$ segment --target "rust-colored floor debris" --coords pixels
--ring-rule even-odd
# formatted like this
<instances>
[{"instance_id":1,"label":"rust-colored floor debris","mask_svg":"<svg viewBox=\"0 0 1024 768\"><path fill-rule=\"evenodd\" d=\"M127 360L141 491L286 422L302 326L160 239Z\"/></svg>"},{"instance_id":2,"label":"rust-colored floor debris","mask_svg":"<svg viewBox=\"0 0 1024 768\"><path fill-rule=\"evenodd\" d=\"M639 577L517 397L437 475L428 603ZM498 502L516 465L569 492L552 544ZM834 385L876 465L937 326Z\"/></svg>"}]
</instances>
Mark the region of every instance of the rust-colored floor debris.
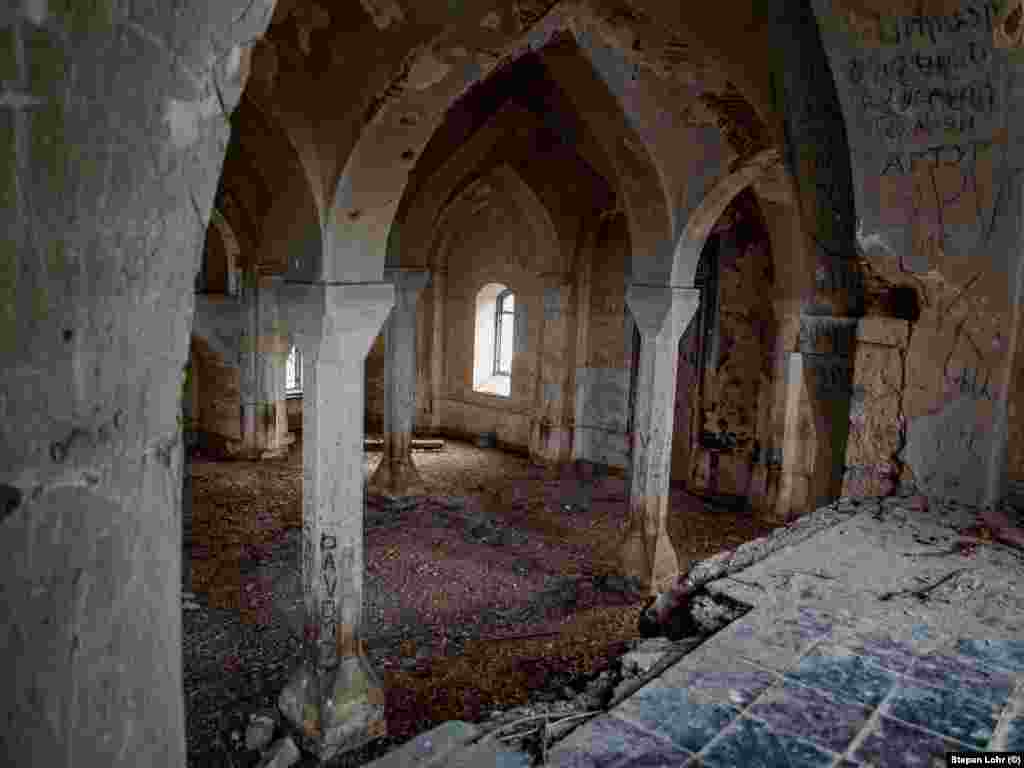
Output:
<instances>
[{"instance_id":1,"label":"rust-colored floor debris","mask_svg":"<svg viewBox=\"0 0 1024 768\"><path fill-rule=\"evenodd\" d=\"M412 500L389 500L369 495L365 519L365 569L364 634L370 659L387 689L388 743L397 744L447 719L479 720L494 711L523 704L540 689L558 691L578 686L604 669L637 634L637 619L643 603L616 574L615 550L626 520L626 485L621 475L540 468L522 457L448 440L443 450L413 453L428 495ZM213 748L230 750L231 729L221 709L233 696L236 708L271 705L296 654L301 599L297 576L302 474L301 446L296 446L286 460L257 462L191 462L192 506L186 517L185 685L189 696L190 765L204 765ZM771 529L746 513L710 507L678 489L671 500L683 557L694 561L766 533ZM365 472L375 469L381 454L366 454ZM246 637L233 642L232 632Z\"/></svg>"}]
</instances>

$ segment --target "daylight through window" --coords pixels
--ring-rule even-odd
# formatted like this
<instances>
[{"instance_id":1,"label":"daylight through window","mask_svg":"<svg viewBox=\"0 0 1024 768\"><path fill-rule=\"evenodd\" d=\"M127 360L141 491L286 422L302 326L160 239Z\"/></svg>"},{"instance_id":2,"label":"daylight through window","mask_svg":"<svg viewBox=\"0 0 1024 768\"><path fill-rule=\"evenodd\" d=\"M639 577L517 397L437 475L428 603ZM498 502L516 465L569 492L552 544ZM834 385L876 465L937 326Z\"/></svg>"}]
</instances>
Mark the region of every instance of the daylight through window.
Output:
<instances>
[{"instance_id":1,"label":"daylight through window","mask_svg":"<svg viewBox=\"0 0 1024 768\"><path fill-rule=\"evenodd\" d=\"M286 364L286 373L285 384L286 394L302 394L302 367L301 356L297 347L293 345L290 350Z\"/></svg>"}]
</instances>

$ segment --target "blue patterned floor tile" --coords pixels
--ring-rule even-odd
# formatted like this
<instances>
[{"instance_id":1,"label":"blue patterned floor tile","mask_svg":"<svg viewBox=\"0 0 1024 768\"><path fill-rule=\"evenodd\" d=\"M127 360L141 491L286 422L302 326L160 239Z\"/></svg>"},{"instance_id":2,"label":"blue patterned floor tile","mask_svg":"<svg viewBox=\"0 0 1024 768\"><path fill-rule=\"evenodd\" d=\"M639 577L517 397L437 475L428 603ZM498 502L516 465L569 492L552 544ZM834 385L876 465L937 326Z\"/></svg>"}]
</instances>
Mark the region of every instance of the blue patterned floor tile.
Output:
<instances>
[{"instance_id":1,"label":"blue patterned floor tile","mask_svg":"<svg viewBox=\"0 0 1024 768\"><path fill-rule=\"evenodd\" d=\"M767 722L774 730L796 734L820 744L833 751L842 753L867 721L871 711L860 705L836 702L820 691L791 683L771 689L755 703L748 714Z\"/></svg>"},{"instance_id":2,"label":"blue patterned floor tile","mask_svg":"<svg viewBox=\"0 0 1024 768\"><path fill-rule=\"evenodd\" d=\"M666 685L688 689L702 700L744 708L765 690L780 679L776 674L741 660L727 657L717 663L709 661L697 668L687 668L679 666L667 670L661 679Z\"/></svg>"},{"instance_id":3,"label":"blue patterned floor tile","mask_svg":"<svg viewBox=\"0 0 1024 768\"><path fill-rule=\"evenodd\" d=\"M1024 719L1015 719L1008 724L1007 738L1005 749L1009 751L1024 751Z\"/></svg>"},{"instance_id":4,"label":"blue patterned floor tile","mask_svg":"<svg viewBox=\"0 0 1024 768\"><path fill-rule=\"evenodd\" d=\"M957 644L958 651L962 654L976 659L985 664L1003 669L1019 672L1024 672L1024 640L977 640L963 639Z\"/></svg>"},{"instance_id":5,"label":"blue patterned floor tile","mask_svg":"<svg viewBox=\"0 0 1024 768\"><path fill-rule=\"evenodd\" d=\"M910 669L917 659L913 648L905 643L897 641L884 635L872 634L859 637L855 640L847 640L844 644L857 654L874 664L894 672L903 673Z\"/></svg>"},{"instance_id":6,"label":"blue patterned floor tile","mask_svg":"<svg viewBox=\"0 0 1024 768\"><path fill-rule=\"evenodd\" d=\"M668 742L616 717L602 716L596 718L572 733L547 754L547 768L679 768L685 764L692 754L675 746Z\"/></svg>"},{"instance_id":7,"label":"blue patterned floor tile","mask_svg":"<svg viewBox=\"0 0 1024 768\"><path fill-rule=\"evenodd\" d=\"M763 723L742 717L724 733L722 738L716 742L701 755L702 764L712 768L820 768L831 766L835 756L809 743L775 731Z\"/></svg>"},{"instance_id":8,"label":"blue patterned floor tile","mask_svg":"<svg viewBox=\"0 0 1024 768\"><path fill-rule=\"evenodd\" d=\"M801 659L796 669L785 675L789 679L830 692L840 699L873 707L881 702L896 682L896 676L892 673L867 663L863 657L855 655L840 646L818 646Z\"/></svg>"},{"instance_id":9,"label":"blue patterned floor tile","mask_svg":"<svg viewBox=\"0 0 1024 768\"><path fill-rule=\"evenodd\" d=\"M885 704L883 710L886 714L912 724L921 726L971 745L978 749L984 749L991 739L998 717L998 710L991 705L956 690L935 688L908 681L899 687Z\"/></svg>"},{"instance_id":10,"label":"blue patterned floor tile","mask_svg":"<svg viewBox=\"0 0 1024 768\"><path fill-rule=\"evenodd\" d=\"M871 725L871 729L853 755L855 760L871 765L875 768L933 768L946 766L945 753L953 751L962 751L966 749L963 745L917 729L883 716Z\"/></svg>"},{"instance_id":11,"label":"blue patterned floor tile","mask_svg":"<svg viewBox=\"0 0 1024 768\"><path fill-rule=\"evenodd\" d=\"M948 654L931 654L920 658L907 674L911 677L934 686L955 689L990 702L1001 707L1006 703L1014 687L1014 679L1008 673L983 667L975 663L971 657Z\"/></svg>"},{"instance_id":12,"label":"blue patterned floor tile","mask_svg":"<svg viewBox=\"0 0 1024 768\"><path fill-rule=\"evenodd\" d=\"M616 708L612 714L662 736L678 746L693 752L697 752L739 715L739 711L727 705L699 701L685 689L660 685L650 685L643 688Z\"/></svg>"}]
</instances>

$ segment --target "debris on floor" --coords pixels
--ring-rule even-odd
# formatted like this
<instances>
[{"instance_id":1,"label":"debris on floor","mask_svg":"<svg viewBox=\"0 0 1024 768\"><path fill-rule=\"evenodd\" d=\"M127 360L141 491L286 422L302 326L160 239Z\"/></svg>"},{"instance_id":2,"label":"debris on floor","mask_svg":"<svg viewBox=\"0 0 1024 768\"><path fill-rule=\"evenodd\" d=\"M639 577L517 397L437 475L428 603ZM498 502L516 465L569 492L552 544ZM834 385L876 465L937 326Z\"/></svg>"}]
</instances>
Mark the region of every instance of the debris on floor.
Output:
<instances>
[{"instance_id":1,"label":"debris on floor","mask_svg":"<svg viewBox=\"0 0 1024 768\"><path fill-rule=\"evenodd\" d=\"M619 656L632 650L643 600L628 581L617 575L616 547L626 516L626 485L620 473L593 473L584 489L570 466L557 471L532 465L526 458L447 440L444 451L417 452L415 462L430 495L407 500L368 496L364 520L364 637L370 662L384 681L389 736L348 756L343 765L359 766L446 720L491 722L492 711L516 714L519 707L549 707L568 697L575 702L565 716L592 709L613 694L623 675L614 669ZM259 463L198 461L191 463L192 503L185 521L184 590L193 594L183 615L188 729L189 766L225 765L228 754L238 767L255 768L261 752L245 748L249 714L272 707L301 653L302 599L298 580L302 470L301 443L295 444L286 459ZM685 522L684 556L700 560L772 530L747 513L711 509L679 490L673 491L672 507ZM367 454L364 469L368 477L380 460L380 454ZM275 739L288 735L278 726Z\"/></svg>"}]
</instances>

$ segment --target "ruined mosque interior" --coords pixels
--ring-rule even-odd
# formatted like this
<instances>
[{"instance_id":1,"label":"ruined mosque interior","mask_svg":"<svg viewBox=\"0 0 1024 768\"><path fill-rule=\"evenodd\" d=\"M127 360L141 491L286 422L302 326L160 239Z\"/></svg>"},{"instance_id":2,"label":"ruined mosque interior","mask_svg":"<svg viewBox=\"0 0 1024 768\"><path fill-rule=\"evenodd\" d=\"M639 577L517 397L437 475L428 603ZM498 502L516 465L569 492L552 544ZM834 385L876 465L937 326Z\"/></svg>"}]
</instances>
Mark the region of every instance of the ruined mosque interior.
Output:
<instances>
[{"instance_id":1,"label":"ruined mosque interior","mask_svg":"<svg viewBox=\"0 0 1024 768\"><path fill-rule=\"evenodd\" d=\"M62 768L359 766L613 768L649 766L941 766L953 751L1024 753L1024 0L1003 0L232 0L9 0L0 14L0 214L6 234L0 256L0 680L0 765Z\"/></svg>"}]
</instances>

